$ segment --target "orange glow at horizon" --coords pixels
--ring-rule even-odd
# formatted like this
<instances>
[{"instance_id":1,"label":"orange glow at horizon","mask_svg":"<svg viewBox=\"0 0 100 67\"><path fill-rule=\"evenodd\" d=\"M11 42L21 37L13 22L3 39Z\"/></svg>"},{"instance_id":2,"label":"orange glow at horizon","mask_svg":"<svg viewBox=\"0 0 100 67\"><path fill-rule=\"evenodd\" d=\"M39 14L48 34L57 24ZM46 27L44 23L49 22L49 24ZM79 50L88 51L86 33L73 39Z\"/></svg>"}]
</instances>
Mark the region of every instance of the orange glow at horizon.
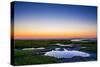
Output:
<instances>
[{"instance_id":1,"label":"orange glow at horizon","mask_svg":"<svg viewBox=\"0 0 100 67\"><path fill-rule=\"evenodd\" d=\"M32 39L39 38L37 39L41 38L39 39L44 38L48 38L46 39L51 38L96 38L97 34L96 35L96 31L91 31L93 30L90 31L87 30L83 31L71 31L57 32L58 31L54 32L46 32L48 31L40 32L35 32L25 31L27 32L23 31L18 31L14 32L14 39L20 38L24 38L22 39L27 38L34 38Z\"/></svg>"},{"instance_id":2,"label":"orange glow at horizon","mask_svg":"<svg viewBox=\"0 0 100 67\"><path fill-rule=\"evenodd\" d=\"M36 22L32 22L31 20L30 24L24 21L26 24L20 24L23 22L19 22L19 24L15 24L14 29L14 39L47 39L51 38L49 39L56 38L54 39L59 38L57 39L61 38L63 39L64 38L96 38L97 36L97 30L96 25L90 24L92 25L88 24L84 24L84 22L79 21L81 22L76 21L78 22L71 21L68 23L65 21L61 22L60 20L59 22L57 21L53 22L53 20L51 21L49 21L49 24L47 21L43 21L39 22L40 21Z\"/></svg>"}]
</instances>

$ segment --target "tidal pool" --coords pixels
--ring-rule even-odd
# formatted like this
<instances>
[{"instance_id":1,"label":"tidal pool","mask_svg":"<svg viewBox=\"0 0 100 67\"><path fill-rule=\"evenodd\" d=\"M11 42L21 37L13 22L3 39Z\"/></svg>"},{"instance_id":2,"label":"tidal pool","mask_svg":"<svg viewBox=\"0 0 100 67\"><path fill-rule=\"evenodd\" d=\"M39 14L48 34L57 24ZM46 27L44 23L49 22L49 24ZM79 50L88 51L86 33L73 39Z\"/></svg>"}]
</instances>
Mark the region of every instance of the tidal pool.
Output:
<instances>
[{"instance_id":1,"label":"tidal pool","mask_svg":"<svg viewBox=\"0 0 100 67\"><path fill-rule=\"evenodd\" d=\"M89 57L90 55L91 54L84 52L75 50L67 51L69 50L66 50L62 51L51 51L47 52L43 55L48 56L59 58L67 58L80 57Z\"/></svg>"}]
</instances>

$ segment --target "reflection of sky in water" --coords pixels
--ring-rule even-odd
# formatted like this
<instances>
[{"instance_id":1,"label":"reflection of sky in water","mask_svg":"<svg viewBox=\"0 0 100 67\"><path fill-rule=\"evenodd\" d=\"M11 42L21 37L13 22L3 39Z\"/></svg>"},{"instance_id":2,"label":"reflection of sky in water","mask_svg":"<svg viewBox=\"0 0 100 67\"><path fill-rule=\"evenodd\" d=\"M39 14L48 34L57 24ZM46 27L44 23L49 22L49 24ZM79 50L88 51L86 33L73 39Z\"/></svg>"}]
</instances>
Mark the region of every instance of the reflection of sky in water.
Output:
<instances>
[{"instance_id":1,"label":"reflection of sky in water","mask_svg":"<svg viewBox=\"0 0 100 67\"><path fill-rule=\"evenodd\" d=\"M50 51L45 53L44 55L46 56L50 56L58 58L71 58L76 56L85 57L89 57L91 55L89 53L78 51L74 50L70 51L64 50L66 51Z\"/></svg>"}]
</instances>

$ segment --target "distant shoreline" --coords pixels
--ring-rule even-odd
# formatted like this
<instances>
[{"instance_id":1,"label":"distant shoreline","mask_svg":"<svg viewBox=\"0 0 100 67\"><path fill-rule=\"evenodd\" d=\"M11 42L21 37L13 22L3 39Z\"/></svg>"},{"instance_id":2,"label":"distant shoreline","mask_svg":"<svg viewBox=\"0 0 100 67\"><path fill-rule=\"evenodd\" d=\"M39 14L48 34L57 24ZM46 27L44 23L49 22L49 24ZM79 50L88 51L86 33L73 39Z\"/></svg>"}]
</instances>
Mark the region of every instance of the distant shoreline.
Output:
<instances>
[{"instance_id":1,"label":"distant shoreline","mask_svg":"<svg viewBox=\"0 0 100 67\"><path fill-rule=\"evenodd\" d=\"M84 39L91 40L97 40L97 38L62 38L56 39L54 38L50 39L52 38L48 39L13 39L16 40L66 40L79 39L83 39L86 40Z\"/></svg>"}]
</instances>

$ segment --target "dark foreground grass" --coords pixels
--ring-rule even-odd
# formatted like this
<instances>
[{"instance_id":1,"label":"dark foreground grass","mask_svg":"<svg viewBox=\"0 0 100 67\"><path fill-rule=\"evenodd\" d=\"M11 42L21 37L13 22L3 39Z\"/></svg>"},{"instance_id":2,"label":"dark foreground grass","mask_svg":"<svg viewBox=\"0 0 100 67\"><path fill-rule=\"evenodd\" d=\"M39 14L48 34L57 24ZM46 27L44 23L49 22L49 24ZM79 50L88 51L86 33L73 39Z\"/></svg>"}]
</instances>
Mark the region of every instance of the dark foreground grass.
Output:
<instances>
[{"instance_id":1,"label":"dark foreground grass","mask_svg":"<svg viewBox=\"0 0 100 67\"><path fill-rule=\"evenodd\" d=\"M45 56L39 55L32 55L32 51L31 50L27 51L29 50L22 51L24 50L15 50L14 57L14 65L25 65L38 64L46 64L53 63L57 63L57 59L52 57Z\"/></svg>"}]
</instances>

